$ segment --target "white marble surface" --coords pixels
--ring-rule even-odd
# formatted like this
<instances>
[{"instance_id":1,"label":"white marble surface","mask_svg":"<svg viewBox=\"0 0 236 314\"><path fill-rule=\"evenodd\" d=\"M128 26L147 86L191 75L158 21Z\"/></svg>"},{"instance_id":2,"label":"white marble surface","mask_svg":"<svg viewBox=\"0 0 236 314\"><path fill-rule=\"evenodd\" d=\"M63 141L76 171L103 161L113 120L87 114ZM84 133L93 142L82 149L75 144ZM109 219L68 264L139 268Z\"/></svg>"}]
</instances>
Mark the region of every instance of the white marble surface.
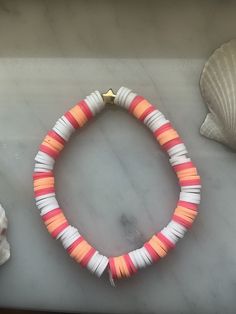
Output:
<instances>
[{"instance_id":1,"label":"white marble surface","mask_svg":"<svg viewBox=\"0 0 236 314\"><path fill-rule=\"evenodd\" d=\"M236 214L235 210L236 154L223 146L199 136L199 128L207 112L201 98L198 85L200 72L210 52L221 43L235 36L236 22L236 1L24 1L0 1L0 175L0 199L7 212L9 223L8 237L11 244L11 258L0 270L0 307L27 308L52 310L115 313L236 313L236 257L235 240ZM141 272L130 280L119 282L116 288L112 288L106 276L100 280L90 274L70 259L59 244L52 239L44 228L33 201L31 177L35 154L43 137L59 116L77 101L96 89L103 91L111 87L116 90L122 85L132 88L156 104L171 121L182 136L202 176L203 190L200 214L193 228L171 253L161 262ZM175 176L168 165L167 157L162 153L148 130L125 112L109 107L71 140L57 164L56 176L58 197L68 217L94 245L106 254L117 254L137 247L169 220L178 195Z\"/></svg>"}]
</instances>

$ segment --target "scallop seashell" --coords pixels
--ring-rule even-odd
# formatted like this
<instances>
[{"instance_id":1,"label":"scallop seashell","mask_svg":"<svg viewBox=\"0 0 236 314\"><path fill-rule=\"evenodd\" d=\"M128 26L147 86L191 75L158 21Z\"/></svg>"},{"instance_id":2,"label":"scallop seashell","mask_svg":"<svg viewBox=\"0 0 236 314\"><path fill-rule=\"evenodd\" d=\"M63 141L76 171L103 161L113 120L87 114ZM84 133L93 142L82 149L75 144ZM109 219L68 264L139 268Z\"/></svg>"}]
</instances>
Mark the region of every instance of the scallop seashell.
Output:
<instances>
[{"instance_id":1,"label":"scallop seashell","mask_svg":"<svg viewBox=\"0 0 236 314\"><path fill-rule=\"evenodd\" d=\"M5 212L2 206L0 204L0 265L1 265L7 261L9 259L10 255L10 247L6 237L6 232L8 224L8 222L6 217Z\"/></svg>"},{"instance_id":2,"label":"scallop seashell","mask_svg":"<svg viewBox=\"0 0 236 314\"><path fill-rule=\"evenodd\" d=\"M205 120L200 129L201 134L209 138L222 143L236 150L236 39L224 44L214 52L206 63L203 69L200 80L200 87L202 96L209 110Z\"/></svg>"}]
</instances>

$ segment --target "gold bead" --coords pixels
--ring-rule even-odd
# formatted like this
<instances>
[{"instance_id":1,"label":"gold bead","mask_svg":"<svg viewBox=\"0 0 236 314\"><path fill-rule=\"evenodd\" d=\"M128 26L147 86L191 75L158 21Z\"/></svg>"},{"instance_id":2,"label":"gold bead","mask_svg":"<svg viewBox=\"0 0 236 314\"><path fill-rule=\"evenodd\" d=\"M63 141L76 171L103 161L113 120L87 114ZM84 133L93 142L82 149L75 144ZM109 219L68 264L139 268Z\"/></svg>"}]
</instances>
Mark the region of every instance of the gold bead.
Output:
<instances>
[{"instance_id":1,"label":"gold bead","mask_svg":"<svg viewBox=\"0 0 236 314\"><path fill-rule=\"evenodd\" d=\"M107 92L102 94L103 99L106 105L107 104L114 104L114 100L116 96L116 94L114 94L113 90L110 88Z\"/></svg>"}]
</instances>

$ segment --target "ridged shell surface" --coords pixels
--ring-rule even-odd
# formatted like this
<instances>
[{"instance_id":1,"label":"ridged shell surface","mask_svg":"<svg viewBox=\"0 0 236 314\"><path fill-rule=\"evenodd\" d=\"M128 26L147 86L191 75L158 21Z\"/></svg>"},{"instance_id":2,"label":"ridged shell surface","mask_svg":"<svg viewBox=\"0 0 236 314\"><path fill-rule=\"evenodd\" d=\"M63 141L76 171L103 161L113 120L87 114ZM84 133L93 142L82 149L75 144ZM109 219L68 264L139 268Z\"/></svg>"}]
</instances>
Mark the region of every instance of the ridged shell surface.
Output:
<instances>
[{"instance_id":1,"label":"ridged shell surface","mask_svg":"<svg viewBox=\"0 0 236 314\"><path fill-rule=\"evenodd\" d=\"M8 223L5 212L2 206L0 204L0 265L4 264L9 258L10 256L10 247L6 237L6 234Z\"/></svg>"},{"instance_id":2,"label":"ridged shell surface","mask_svg":"<svg viewBox=\"0 0 236 314\"><path fill-rule=\"evenodd\" d=\"M201 134L209 138L222 143L236 150L236 39L224 44L214 52L204 66L200 80L200 88L203 99L209 110L204 122L199 130Z\"/></svg>"}]
</instances>

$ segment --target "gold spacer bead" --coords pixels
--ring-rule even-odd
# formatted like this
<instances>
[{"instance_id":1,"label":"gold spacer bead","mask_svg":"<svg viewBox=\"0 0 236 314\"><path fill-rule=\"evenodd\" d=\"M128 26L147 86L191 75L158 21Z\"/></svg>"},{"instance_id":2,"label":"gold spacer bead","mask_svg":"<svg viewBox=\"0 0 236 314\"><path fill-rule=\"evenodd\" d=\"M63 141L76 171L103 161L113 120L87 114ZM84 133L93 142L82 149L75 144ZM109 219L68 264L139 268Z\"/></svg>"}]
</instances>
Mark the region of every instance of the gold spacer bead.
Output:
<instances>
[{"instance_id":1,"label":"gold spacer bead","mask_svg":"<svg viewBox=\"0 0 236 314\"><path fill-rule=\"evenodd\" d=\"M103 98L105 104L114 104L114 100L116 96L116 94L114 94L113 90L110 88L107 92L102 94L102 98Z\"/></svg>"}]
</instances>

